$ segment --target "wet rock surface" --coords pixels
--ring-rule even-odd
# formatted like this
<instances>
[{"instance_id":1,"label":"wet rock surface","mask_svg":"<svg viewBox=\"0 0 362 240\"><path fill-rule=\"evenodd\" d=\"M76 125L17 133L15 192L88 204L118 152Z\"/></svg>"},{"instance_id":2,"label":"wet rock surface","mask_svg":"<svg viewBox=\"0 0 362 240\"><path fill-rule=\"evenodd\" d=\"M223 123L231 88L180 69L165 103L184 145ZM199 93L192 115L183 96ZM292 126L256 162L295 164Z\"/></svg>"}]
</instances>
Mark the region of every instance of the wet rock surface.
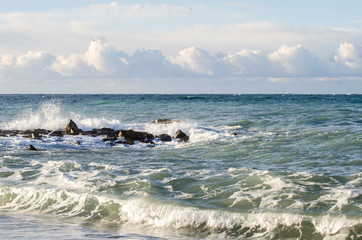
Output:
<instances>
[{"instance_id":1,"label":"wet rock surface","mask_svg":"<svg viewBox=\"0 0 362 240\"><path fill-rule=\"evenodd\" d=\"M141 142L152 145L156 145L154 141L156 139L162 142L170 142L174 139L178 139L178 142L185 142L189 141L189 137L183 131L179 130L175 133L173 137L167 134L162 134L155 136L151 133L140 131L136 131L131 129L123 130L125 129L117 130L105 127L97 129L93 129L90 131L84 131L78 127L74 121L70 119L66 125L64 130L31 129L27 130L0 130L0 137L10 137L19 136L28 138L33 139L39 141L43 141L43 138L50 137L57 137L60 139L67 135L80 135L96 137L103 137L102 141L109 144L113 146L117 144L121 144L132 145L136 142ZM159 124L168 124L180 120L158 119L153 122ZM37 149L32 145L28 145L25 149L36 151ZM80 145L82 142L76 141L71 145Z\"/></svg>"}]
</instances>

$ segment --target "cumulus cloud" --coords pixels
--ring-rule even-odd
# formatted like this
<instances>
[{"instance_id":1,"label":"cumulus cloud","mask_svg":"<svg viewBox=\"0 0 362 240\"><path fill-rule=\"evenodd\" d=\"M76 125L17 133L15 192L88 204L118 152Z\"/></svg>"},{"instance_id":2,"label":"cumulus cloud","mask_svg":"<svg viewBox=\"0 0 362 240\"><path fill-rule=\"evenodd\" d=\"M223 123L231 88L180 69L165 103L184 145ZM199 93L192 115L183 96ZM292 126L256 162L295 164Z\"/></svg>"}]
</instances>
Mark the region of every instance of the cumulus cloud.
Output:
<instances>
[{"instance_id":1,"label":"cumulus cloud","mask_svg":"<svg viewBox=\"0 0 362 240\"><path fill-rule=\"evenodd\" d=\"M9 55L0 56L0 79L17 79L26 78L30 79L85 78L104 78L114 79L137 78L147 78L151 77L158 78L199 77L244 77L289 78L299 78L303 77L312 78L348 76L359 76L362 72L362 47L347 43L342 43L336 51L332 60L322 59L300 45L294 46L283 45L278 49L269 53L265 53L259 50L250 50L246 49L235 52L221 52L215 55L211 55L205 50L196 47L192 47L181 50L174 56L164 56L160 50L146 49L139 49L130 55L117 49L101 40L92 40L87 50L83 53L74 53L67 56L57 56L50 53L38 51L31 51L17 56Z\"/></svg>"},{"instance_id":2,"label":"cumulus cloud","mask_svg":"<svg viewBox=\"0 0 362 240\"><path fill-rule=\"evenodd\" d=\"M52 70L49 64L53 62L55 58L52 54L39 51L30 51L25 54L17 56L8 55L4 55L0 57L0 76L3 78L45 78L52 77L58 75L57 73Z\"/></svg>"},{"instance_id":3,"label":"cumulus cloud","mask_svg":"<svg viewBox=\"0 0 362 240\"><path fill-rule=\"evenodd\" d=\"M323 76L326 74L324 65L322 60L300 45L294 46L288 46L284 45L276 51L273 52L268 55L268 58L274 66L272 69L274 76L284 76L303 77L307 77L314 76L312 77Z\"/></svg>"},{"instance_id":4,"label":"cumulus cloud","mask_svg":"<svg viewBox=\"0 0 362 240\"><path fill-rule=\"evenodd\" d=\"M220 59L223 63L224 69L225 74L230 73L233 75L240 76L240 75L249 77L254 76L267 76L272 71L270 63L267 58L267 57L262 51L258 50L249 50L245 49L235 53L229 52L227 54L219 53Z\"/></svg>"},{"instance_id":5,"label":"cumulus cloud","mask_svg":"<svg viewBox=\"0 0 362 240\"><path fill-rule=\"evenodd\" d=\"M205 75L209 75L211 76L216 74L217 69L219 65L218 61L213 57L208 54L205 50L194 47L190 47L183 50L179 51L178 55L174 57L170 57L171 64L172 63L180 66L188 72L193 73Z\"/></svg>"},{"instance_id":6,"label":"cumulus cloud","mask_svg":"<svg viewBox=\"0 0 362 240\"><path fill-rule=\"evenodd\" d=\"M73 54L68 57L60 56L55 59L57 60L53 62L51 66L52 70L61 74L65 76L86 76L91 77L92 75L96 77L103 76L116 76L122 74L128 66L127 54L117 50L100 40L92 40L90 44L87 52L83 54Z\"/></svg>"},{"instance_id":7,"label":"cumulus cloud","mask_svg":"<svg viewBox=\"0 0 362 240\"><path fill-rule=\"evenodd\" d=\"M334 60L338 63L352 70L357 72L362 73L362 46L354 46L353 44L345 42L345 43L340 44L340 45L334 57Z\"/></svg>"}]
</instances>

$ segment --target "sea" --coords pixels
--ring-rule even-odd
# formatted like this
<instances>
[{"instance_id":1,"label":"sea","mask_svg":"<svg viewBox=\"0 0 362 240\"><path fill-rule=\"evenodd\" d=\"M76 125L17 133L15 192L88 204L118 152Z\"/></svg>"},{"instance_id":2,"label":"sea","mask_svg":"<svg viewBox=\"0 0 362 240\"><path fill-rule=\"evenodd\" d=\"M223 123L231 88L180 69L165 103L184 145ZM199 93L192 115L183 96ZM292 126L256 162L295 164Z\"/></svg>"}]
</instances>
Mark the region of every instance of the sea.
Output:
<instances>
[{"instance_id":1,"label":"sea","mask_svg":"<svg viewBox=\"0 0 362 240\"><path fill-rule=\"evenodd\" d=\"M355 94L337 95L302 95L286 94L264 95L251 94L231 95L198 94L194 95L80 95L0 95L0 127L1 131L34 129L63 130L70 118L84 131L103 128L149 132L155 136L162 134L174 135L180 129L190 137L186 143L174 138L169 142L154 138L153 143L115 144L104 140L104 136L76 135L53 136L45 135L36 140L19 134L14 135L4 134L0 136L0 239L233 239L362 239L362 95ZM178 120L167 124L151 123L157 119ZM38 151L26 150L27 145L33 145Z\"/></svg>"}]
</instances>

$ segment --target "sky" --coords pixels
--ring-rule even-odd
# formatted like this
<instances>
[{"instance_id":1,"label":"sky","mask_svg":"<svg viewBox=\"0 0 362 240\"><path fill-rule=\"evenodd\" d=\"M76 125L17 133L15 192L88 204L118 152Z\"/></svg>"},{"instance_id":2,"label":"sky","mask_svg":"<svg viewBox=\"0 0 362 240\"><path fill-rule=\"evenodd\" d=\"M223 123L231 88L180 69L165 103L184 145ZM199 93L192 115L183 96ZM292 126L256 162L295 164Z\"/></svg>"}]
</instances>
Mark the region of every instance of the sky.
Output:
<instances>
[{"instance_id":1,"label":"sky","mask_svg":"<svg viewBox=\"0 0 362 240\"><path fill-rule=\"evenodd\" d=\"M255 0L161 1L51 0L30 1L26 0L0 0L0 94L23 93L163 93L230 93L234 94L257 93L303 93L316 94L353 93L362 94L362 27L362 0L303 0Z\"/></svg>"}]
</instances>

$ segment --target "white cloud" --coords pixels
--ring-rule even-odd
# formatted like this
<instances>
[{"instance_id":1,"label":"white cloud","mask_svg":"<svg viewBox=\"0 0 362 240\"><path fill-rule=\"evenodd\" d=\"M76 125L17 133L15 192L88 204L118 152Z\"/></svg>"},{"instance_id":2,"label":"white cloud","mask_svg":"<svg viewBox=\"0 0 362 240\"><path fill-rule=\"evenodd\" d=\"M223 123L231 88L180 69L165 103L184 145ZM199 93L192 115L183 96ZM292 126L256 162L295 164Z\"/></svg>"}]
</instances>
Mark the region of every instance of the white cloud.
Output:
<instances>
[{"instance_id":1,"label":"white cloud","mask_svg":"<svg viewBox=\"0 0 362 240\"><path fill-rule=\"evenodd\" d=\"M176 65L180 66L187 71L193 73L212 76L213 74L214 76L217 71L218 65L219 65L216 59L208 54L205 50L194 47L190 47L183 50L179 52L177 56L173 57L170 57L170 62Z\"/></svg>"},{"instance_id":2,"label":"white cloud","mask_svg":"<svg viewBox=\"0 0 362 240\"><path fill-rule=\"evenodd\" d=\"M342 43L336 52L333 60L321 59L300 45L294 46L285 45L270 53L265 53L259 50L251 50L245 49L235 52L219 53L213 56L205 50L194 47L187 48L180 51L174 56L164 56L160 50L146 49L138 49L131 56L117 49L101 40L92 40L87 50L83 53L73 53L68 56L61 55L57 56L50 53L38 51L31 51L17 56L11 55L0 56L0 79L42 79L46 80L53 79L97 78L110 79L151 78L210 77L219 77L268 78L273 82L279 82L284 78L310 78L317 79L327 77L353 76L360 77L362 70L362 48L349 43Z\"/></svg>"},{"instance_id":3,"label":"white cloud","mask_svg":"<svg viewBox=\"0 0 362 240\"><path fill-rule=\"evenodd\" d=\"M229 52L227 54L223 55L220 53L223 64L224 65L225 73L229 72L234 75L251 76L267 76L271 71L269 62L267 58L263 52L259 50L249 50L245 49L235 53Z\"/></svg>"},{"instance_id":4,"label":"white cloud","mask_svg":"<svg viewBox=\"0 0 362 240\"><path fill-rule=\"evenodd\" d=\"M46 78L58 75L50 69L50 64L56 59L52 54L39 51L30 51L25 54L17 56L5 55L0 57L0 76L3 78L24 78L28 79L39 78Z\"/></svg>"},{"instance_id":5,"label":"white cloud","mask_svg":"<svg viewBox=\"0 0 362 240\"><path fill-rule=\"evenodd\" d=\"M345 43L340 44L340 45L334 57L334 60L338 63L343 65L351 69L352 70L362 73L362 46L354 46L353 44L345 42Z\"/></svg>"},{"instance_id":6,"label":"white cloud","mask_svg":"<svg viewBox=\"0 0 362 240\"><path fill-rule=\"evenodd\" d=\"M283 45L282 47L268 55L268 57L273 64L275 64L273 70L273 74L282 76L285 75L298 77L311 76L323 76L326 74L322 60L317 57L309 51L300 45L294 46L289 46Z\"/></svg>"}]
</instances>

